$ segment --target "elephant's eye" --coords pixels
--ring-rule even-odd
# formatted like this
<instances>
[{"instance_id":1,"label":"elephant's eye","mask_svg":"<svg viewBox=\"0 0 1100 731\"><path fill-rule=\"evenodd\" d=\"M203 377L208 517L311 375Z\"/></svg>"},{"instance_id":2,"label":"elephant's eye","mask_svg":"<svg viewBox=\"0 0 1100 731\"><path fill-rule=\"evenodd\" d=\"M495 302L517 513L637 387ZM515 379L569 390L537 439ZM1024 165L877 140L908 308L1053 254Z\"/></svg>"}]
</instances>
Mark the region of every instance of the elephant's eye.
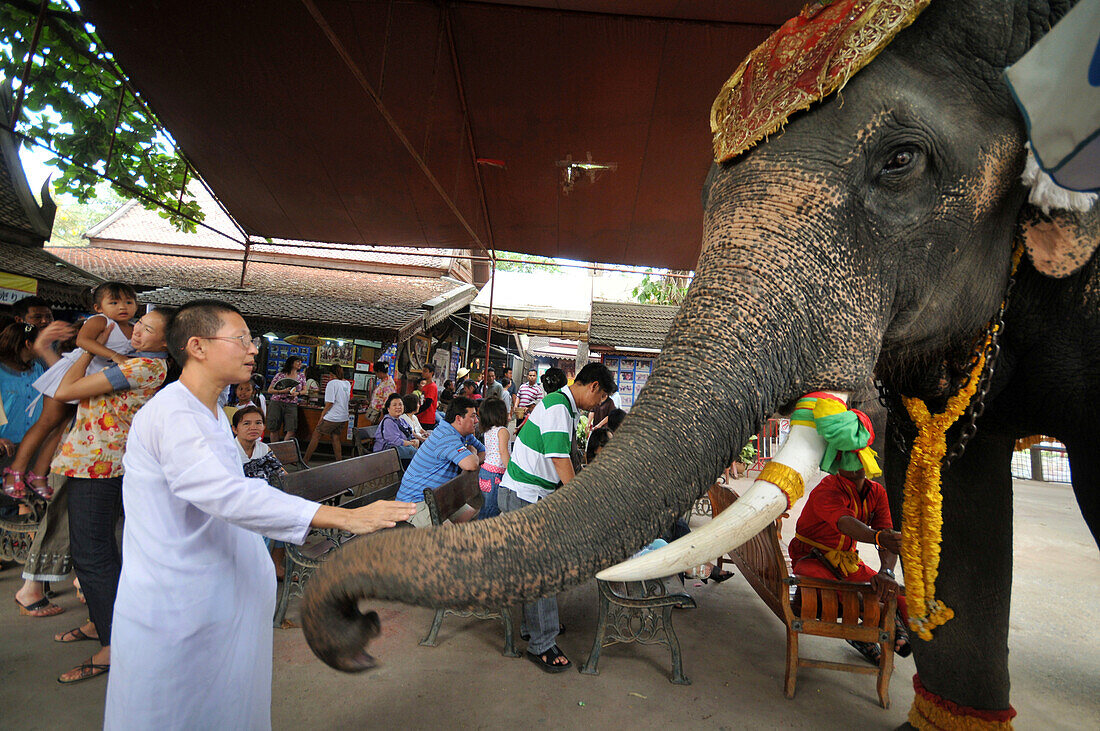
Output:
<instances>
[{"instance_id":1,"label":"elephant's eye","mask_svg":"<svg viewBox=\"0 0 1100 731\"><path fill-rule=\"evenodd\" d=\"M916 156L914 150L904 149L896 152L893 156L884 166L884 172L897 172L905 169L912 164Z\"/></svg>"}]
</instances>

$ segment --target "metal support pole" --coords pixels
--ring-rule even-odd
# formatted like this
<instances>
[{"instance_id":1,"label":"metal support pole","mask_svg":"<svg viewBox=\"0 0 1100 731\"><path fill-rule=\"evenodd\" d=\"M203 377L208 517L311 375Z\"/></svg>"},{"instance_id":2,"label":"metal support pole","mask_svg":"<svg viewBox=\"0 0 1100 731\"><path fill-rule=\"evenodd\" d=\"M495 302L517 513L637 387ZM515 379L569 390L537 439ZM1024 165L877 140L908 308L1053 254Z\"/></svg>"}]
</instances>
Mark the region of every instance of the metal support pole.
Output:
<instances>
[{"instance_id":1,"label":"metal support pole","mask_svg":"<svg viewBox=\"0 0 1100 731\"><path fill-rule=\"evenodd\" d=\"M241 274L240 285L241 289L245 287L245 283L248 260L250 249L250 241L246 240Z\"/></svg>"},{"instance_id":2,"label":"metal support pole","mask_svg":"<svg viewBox=\"0 0 1100 731\"><path fill-rule=\"evenodd\" d=\"M1042 457L1042 449L1037 445L1032 445L1030 448L1031 474L1031 479L1037 481L1044 481Z\"/></svg>"},{"instance_id":3,"label":"metal support pole","mask_svg":"<svg viewBox=\"0 0 1100 731\"><path fill-rule=\"evenodd\" d=\"M483 382L487 380L487 372L489 365L493 320L493 314L496 266L494 250L494 256L490 263L491 268L490 279L490 294L486 344L486 354L485 361L483 365Z\"/></svg>"},{"instance_id":4,"label":"metal support pole","mask_svg":"<svg viewBox=\"0 0 1100 731\"><path fill-rule=\"evenodd\" d=\"M472 314L468 314L468 324L466 336L465 351L464 349L465 356L465 360L469 362L471 330L472 328ZM457 389L457 384L456 385L456 391Z\"/></svg>"},{"instance_id":5,"label":"metal support pole","mask_svg":"<svg viewBox=\"0 0 1100 731\"><path fill-rule=\"evenodd\" d=\"M30 74L33 58L37 49L48 3L48 0L41 0L38 14L22 75L20 87L10 118L10 128L14 131L20 115Z\"/></svg>"}]
</instances>

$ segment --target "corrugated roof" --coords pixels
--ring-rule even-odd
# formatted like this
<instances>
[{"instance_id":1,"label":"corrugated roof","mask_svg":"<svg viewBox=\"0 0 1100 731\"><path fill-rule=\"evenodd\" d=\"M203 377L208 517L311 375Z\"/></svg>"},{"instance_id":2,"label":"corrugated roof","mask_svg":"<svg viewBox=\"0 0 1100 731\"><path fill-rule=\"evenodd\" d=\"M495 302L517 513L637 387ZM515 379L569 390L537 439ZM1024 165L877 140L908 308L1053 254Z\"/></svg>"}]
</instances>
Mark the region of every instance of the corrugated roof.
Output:
<instances>
[{"instance_id":1,"label":"corrugated roof","mask_svg":"<svg viewBox=\"0 0 1100 731\"><path fill-rule=\"evenodd\" d=\"M433 298L469 287L455 281L434 277L412 277L258 262L249 262L246 287L240 288L241 263L237 261L133 252L95 247L49 247L50 252L101 277L127 282L140 289L161 289L159 294L142 294L143 301L161 304L179 304L198 297L215 297L232 302L248 315L295 322L300 326L317 323L388 331L398 333L421 322L424 312L422 305Z\"/></svg>"},{"instance_id":2,"label":"corrugated roof","mask_svg":"<svg viewBox=\"0 0 1100 731\"><path fill-rule=\"evenodd\" d=\"M637 348L658 349L662 347L679 307L673 306L631 303L607 302L593 300L588 341L594 346L605 346L623 349Z\"/></svg>"},{"instance_id":3,"label":"corrugated roof","mask_svg":"<svg viewBox=\"0 0 1100 731\"><path fill-rule=\"evenodd\" d=\"M7 272L37 279L39 284L38 295L51 302L87 306L85 300L91 289L99 283L99 279L40 248L4 242L0 242L0 269Z\"/></svg>"},{"instance_id":4,"label":"corrugated roof","mask_svg":"<svg viewBox=\"0 0 1100 731\"><path fill-rule=\"evenodd\" d=\"M179 231L155 210L149 210L136 201L128 201L84 234L92 246L115 248L114 242L177 248L182 247L220 252L226 258L243 259L244 238L231 219L203 187L195 186L191 191L204 214L203 224L191 233ZM350 262L416 269L429 269L444 273L452 269L454 250L433 248L349 246L273 238L271 243L252 241L249 260L283 260L305 257L313 259L312 264L319 266L338 266Z\"/></svg>"}]
</instances>

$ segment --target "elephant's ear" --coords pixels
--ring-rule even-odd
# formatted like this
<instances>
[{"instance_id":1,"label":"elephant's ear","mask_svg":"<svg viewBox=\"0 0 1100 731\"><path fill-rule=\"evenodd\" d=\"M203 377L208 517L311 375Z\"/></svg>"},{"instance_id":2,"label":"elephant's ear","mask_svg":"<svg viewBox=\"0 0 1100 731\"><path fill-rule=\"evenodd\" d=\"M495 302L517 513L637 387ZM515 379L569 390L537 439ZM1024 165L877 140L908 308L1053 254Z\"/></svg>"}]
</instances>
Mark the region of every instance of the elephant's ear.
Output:
<instances>
[{"instance_id":1,"label":"elephant's ear","mask_svg":"<svg viewBox=\"0 0 1100 731\"><path fill-rule=\"evenodd\" d=\"M1078 270L1088 262L1100 243L1100 205L1093 205L1090 210L1082 212L1056 209L1046 213L1029 203L1024 205L1021 215L1021 230L1028 253L1035 268L1043 274L1057 278L1069 276Z\"/></svg>"},{"instance_id":2,"label":"elephant's ear","mask_svg":"<svg viewBox=\"0 0 1100 731\"><path fill-rule=\"evenodd\" d=\"M1029 145L1021 180L1030 193L1020 215L1020 228L1032 263L1039 272L1055 278L1066 277L1081 268L1090 258L1100 242L1100 205L1097 194L1076 192L1061 187L1041 169Z\"/></svg>"}]
</instances>

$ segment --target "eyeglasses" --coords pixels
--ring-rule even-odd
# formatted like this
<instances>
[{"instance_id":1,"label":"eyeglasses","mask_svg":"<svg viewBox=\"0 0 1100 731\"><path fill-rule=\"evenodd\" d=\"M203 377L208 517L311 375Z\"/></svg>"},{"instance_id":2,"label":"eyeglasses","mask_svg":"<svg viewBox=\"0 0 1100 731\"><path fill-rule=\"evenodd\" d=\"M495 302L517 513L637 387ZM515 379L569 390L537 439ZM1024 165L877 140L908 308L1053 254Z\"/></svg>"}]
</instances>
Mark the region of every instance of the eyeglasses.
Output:
<instances>
[{"instance_id":1,"label":"eyeglasses","mask_svg":"<svg viewBox=\"0 0 1100 731\"><path fill-rule=\"evenodd\" d=\"M233 336L197 336L203 339L231 340L237 342L244 350L248 349L249 345L254 345L254 342L250 334L243 334L245 335Z\"/></svg>"}]
</instances>

